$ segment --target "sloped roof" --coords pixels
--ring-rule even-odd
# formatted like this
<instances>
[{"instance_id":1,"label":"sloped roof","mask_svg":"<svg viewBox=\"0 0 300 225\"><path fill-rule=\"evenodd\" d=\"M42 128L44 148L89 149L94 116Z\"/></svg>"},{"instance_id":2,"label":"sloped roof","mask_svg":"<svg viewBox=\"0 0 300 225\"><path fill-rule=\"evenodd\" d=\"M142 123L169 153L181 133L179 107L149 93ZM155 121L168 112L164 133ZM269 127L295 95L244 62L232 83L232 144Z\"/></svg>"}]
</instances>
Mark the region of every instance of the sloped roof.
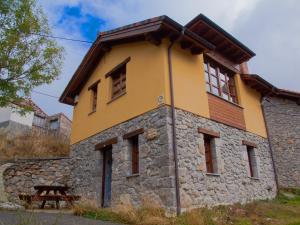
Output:
<instances>
[{"instance_id":1,"label":"sloped roof","mask_svg":"<svg viewBox=\"0 0 300 225\"><path fill-rule=\"evenodd\" d=\"M253 88L259 92L264 96L270 95L272 96L276 96L293 100L300 103L300 93L298 92L282 89L278 88L265 80L263 78L256 74L242 74L241 77L244 82L252 88Z\"/></svg>"},{"instance_id":2,"label":"sloped roof","mask_svg":"<svg viewBox=\"0 0 300 225\"><path fill-rule=\"evenodd\" d=\"M216 51L217 51L229 58L234 62L238 64L243 63L241 62L247 61L255 55L255 53L229 33L215 23L203 14L199 14L199 15L189 22L186 26L187 28L203 38L209 41L216 46Z\"/></svg>"},{"instance_id":3,"label":"sloped roof","mask_svg":"<svg viewBox=\"0 0 300 225\"><path fill-rule=\"evenodd\" d=\"M19 106L22 107L29 107L34 113L36 115L44 118L48 116L32 99L28 98L21 102L14 102L14 104Z\"/></svg>"}]
</instances>

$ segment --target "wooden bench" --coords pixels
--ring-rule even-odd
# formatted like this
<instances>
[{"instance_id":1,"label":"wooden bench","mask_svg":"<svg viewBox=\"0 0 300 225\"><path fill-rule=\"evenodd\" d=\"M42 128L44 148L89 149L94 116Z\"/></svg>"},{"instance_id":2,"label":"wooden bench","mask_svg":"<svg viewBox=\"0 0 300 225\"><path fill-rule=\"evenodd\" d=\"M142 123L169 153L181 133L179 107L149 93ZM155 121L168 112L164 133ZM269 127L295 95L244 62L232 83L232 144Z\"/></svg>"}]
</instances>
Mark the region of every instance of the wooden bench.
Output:
<instances>
[{"instance_id":1,"label":"wooden bench","mask_svg":"<svg viewBox=\"0 0 300 225\"><path fill-rule=\"evenodd\" d=\"M66 192L69 188L68 187L60 186L35 186L34 189L37 190L36 194L32 195L25 195L23 194L19 195L20 200L26 201L28 205L32 205L33 200L34 201L42 201L42 204L40 208L44 208L46 201L55 201L56 203L56 208L59 209L59 203L60 201L64 201L71 205L72 206L74 201L78 201L80 198L80 196L72 195L67 195ZM52 192L55 194L50 194L50 192ZM44 191L45 192L47 193L43 195Z\"/></svg>"}]
</instances>

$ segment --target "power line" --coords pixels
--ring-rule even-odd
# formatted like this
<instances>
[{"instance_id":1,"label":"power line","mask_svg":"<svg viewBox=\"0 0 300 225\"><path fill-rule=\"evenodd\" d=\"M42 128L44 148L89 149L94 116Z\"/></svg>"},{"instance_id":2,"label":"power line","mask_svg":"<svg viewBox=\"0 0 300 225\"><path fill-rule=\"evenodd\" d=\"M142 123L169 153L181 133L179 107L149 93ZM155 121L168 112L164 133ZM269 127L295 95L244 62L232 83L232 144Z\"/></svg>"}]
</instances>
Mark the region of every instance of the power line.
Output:
<instances>
[{"instance_id":1,"label":"power line","mask_svg":"<svg viewBox=\"0 0 300 225\"><path fill-rule=\"evenodd\" d=\"M32 92L38 94L50 97L57 99L59 99L59 97L57 96L52 95L38 91L32 90Z\"/></svg>"},{"instance_id":2,"label":"power line","mask_svg":"<svg viewBox=\"0 0 300 225\"><path fill-rule=\"evenodd\" d=\"M64 40L78 42L87 43L91 44L94 42L90 41L77 39L74 39L62 37L49 35L36 33L32 33L30 34L44 37L48 37L51 38Z\"/></svg>"}]
</instances>

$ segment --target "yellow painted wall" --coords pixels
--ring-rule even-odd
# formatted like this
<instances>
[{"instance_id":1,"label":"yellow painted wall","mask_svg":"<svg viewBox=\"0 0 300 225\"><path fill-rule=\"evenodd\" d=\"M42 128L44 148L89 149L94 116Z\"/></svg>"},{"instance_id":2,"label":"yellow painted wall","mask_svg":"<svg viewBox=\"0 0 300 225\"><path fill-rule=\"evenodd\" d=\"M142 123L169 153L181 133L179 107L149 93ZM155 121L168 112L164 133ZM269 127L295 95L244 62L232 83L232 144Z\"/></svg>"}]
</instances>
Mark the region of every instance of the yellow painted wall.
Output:
<instances>
[{"instance_id":1,"label":"yellow painted wall","mask_svg":"<svg viewBox=\"0 0 300 225\"><path fill-rule=\"evenodd\" d=\"M172 54L172 60L174 91L175 107L180 108L193 113L199 115L203 117L209 118L208 98L207 96L205 84L204 69L203 55L192 55L189 51L181 49L180 45L175 45ZM167 85L166 89L169 93L169 85ZM169 98L166 103L170 104ZM169 84L169 81L166 83Z\"/></svg>"},{"instance_id":2,"label":"yellow painted wall","mask_svg":"<svg viewBox=\"0 0 300 225\"><path fill-rule=\"evenodd\" d=\"M262 108L260 103L261 95L261 94L248 86L247 87L243 81L242 81L240 76L238 75L235 80L237 85L237 90L238 94L239 102L242 107L244 107L244 113L246 126L246 130L253 133L257 134L263 137L267 137L267 135L264 118Z\"/></svg>"},{"instance_id":3,"label":"yellow painted wall","mask_svg":"<svg viewBox=\"0 0 300 225\"><path fill-rule=\"evenodd\" d=\"M74 108L71 141L72 144L89 137L115 125L123 122L158 107L158 96L163 95L165 98L165 103L170 105L170 94L167 58L167 48L169 43L165 40L160 46L156 46L147 42L139 42L114 46L111 51L104 56L79 95L78 103ZM209 118L209 112L208 99L206 91L204 72L203 55L193 55L188 51L181 49L179 45L175 45L172 52L173 73L175 97L175 106L182 109L203 117ZM262 111L260 104L260 94L247 86L242 82L238 74L236 80L238 96L240 105L244 108L244 113L247 131L266 137L266 131ZM105 78L105 74L129 56L131 57L131 61L127 64L126 85L126 94L107 105L111 98L111 78ZM102 80L98 85L98 98L97 111L90 115L91 107L91 94L88 87L100 78Z\"/></svg>"},{"instance_id":4,"label":"yellow painted wall","mask_svg":"<svg viewBox=\"0 0 300 225\"><path fill-rule=\"evenodd\" d=\"M79 95L78 103L74 108L71 141L72 144L89 137L112 126L137 116L155 108L158 106L157 99L159 95L163 95L165 86L164 74L166 71L166 45L156 46L147 42L137 42L115 46L103 57ZM126 94L120 97L112 102L107 104L111 99L111 78L105 78L105 74L115 67L129 56L132 58L127 65L126 82ZM88 115L91 111L91 92L87 90L89 86L99 79L102 81L98 84L98 94L97 109L95 113Z\"/></svg>"}]
</instances>

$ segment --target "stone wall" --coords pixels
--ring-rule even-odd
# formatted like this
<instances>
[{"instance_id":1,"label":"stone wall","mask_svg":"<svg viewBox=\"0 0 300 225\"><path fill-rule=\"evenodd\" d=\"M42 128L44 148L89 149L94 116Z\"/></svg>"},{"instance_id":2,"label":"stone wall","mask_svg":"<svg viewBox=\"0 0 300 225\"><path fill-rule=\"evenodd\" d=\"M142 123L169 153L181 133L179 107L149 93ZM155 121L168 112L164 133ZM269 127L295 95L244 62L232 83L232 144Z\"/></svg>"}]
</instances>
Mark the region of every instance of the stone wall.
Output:
<instances>
[{"instance_id":1,"label":"stone wall","mask_svg":"<svg viewBox=\"0 0 300 225\"><path fill-rule=\"evenodd\" d=\"M195 115L181 110L176 110L178 153L181 197L183 210L186 209L196 208L200 206L210 206L222 204L244 203L259 199L267 199L274 198L276 194L276 186L270 151L267 139L261 137L257 135L241 130L207 119ZM217 171L213 174L206 173L206 168L204 142L203 134L197 132L198 127L221 133L220 137L214 139L213 143L216 153L214 157L214 165ZM257 148L254 149L257 165L258 177L254 178L250 177L249 166L246 146L241 143L244 140L257 144Z\"/></svg>"},{"instance_id":2,"label":"stone wall","mask_svg":"<svg viewBox=\"0 0 300 225\"><path fill-rule=\"evenodd\" d=\"M206 119L181 110L177 110L177 133L179 161L180 188L183 210L207 205L230 204L238 202L246 202L257 199L266 199L276 197L276 188L271 158L268 143L265 138ZM115 126L89 138L73 145L71 154L74 165L72 176L74 191L85 198L99 205L101 201L102 155L100 151L95 151L95 145L114 137L118 137L118 144L113 144L112 155L113 161L112 184L112 207L122 202L131 204L135 206L140 205L145 197L154 200L170 211L174 212L176 205L174 165L172 145L170 107L162 106L157 109ZM218 170L216 174L207 174L205 165L203 135L197 132L198 127L209 129L220 133L220 138L213 140L216 151L215 161ZM128 141L121 138L125 134L143 127L146 133L139 135L140 149L140 176L130 176L130 169ZM258 174L258 178L250 178L246 146L242 145L243 140L254 142L258 146L255 153ZM150 137L149 133L157 133L156 138Z\"/></svg>"},{"instance_id":3,"label":"stone wall","mask_svg":"<svg viewBox=\"0 0 300 225\"><path fill-rule=\"evenodd\" d=\"M284 187L300 187L300 106L294 101L281 98L273 97L268 100L264 102L264 108L267 125L269 129L269 135L273 151L274 156L274 160L278 178L279 186Z\"/></svg>"},{"instance_id":4,"label":"stone wall","mask_svg":"<svg viewBox=\"0 0 300 225\"><path fill-rule=\"evenodd\" d=\"M3 177L4 189L8 197L8 200L14 202L19 202L18 195L21 194L35 194L34 186L39 185L59 185L66 186L64 185L72 186L72 183L70 181L71 161L67 158L59 158L55 159L42 159L20 160L16 161L3 171Z\"/></svg>"},{"instance_id":5,"label":"stone wall","mask_svg":"<svg viewBox=\"0 0 300 225\"><path fill-rule=\"evenodd\" d=\"M169 146L170 132L168 132L167 119L168 109L165 107L161 107L156 110L151 111L100 133L76 144L72 145L71 150L71 156L74 161L74 168L72 171L72 178L74 181L75 193L82 195L84 199L95 202L99 207L101 203L102 169L102 152L95 150L95 145L114 137L118 137L118 144L113 144L112 153L113 162L112 165L112 205L113 207L120 203L130 204L136 206L140 205L144 199L150 199L171 210L175 210L175 189L173 161L173 157ZM138 176L130 176L130 162L129 145L128 140L123 140L122 136L127 133L138 129L143 127L145 132L139 136L139 144L140 172Z\"/></svg>"}]
</instances>

